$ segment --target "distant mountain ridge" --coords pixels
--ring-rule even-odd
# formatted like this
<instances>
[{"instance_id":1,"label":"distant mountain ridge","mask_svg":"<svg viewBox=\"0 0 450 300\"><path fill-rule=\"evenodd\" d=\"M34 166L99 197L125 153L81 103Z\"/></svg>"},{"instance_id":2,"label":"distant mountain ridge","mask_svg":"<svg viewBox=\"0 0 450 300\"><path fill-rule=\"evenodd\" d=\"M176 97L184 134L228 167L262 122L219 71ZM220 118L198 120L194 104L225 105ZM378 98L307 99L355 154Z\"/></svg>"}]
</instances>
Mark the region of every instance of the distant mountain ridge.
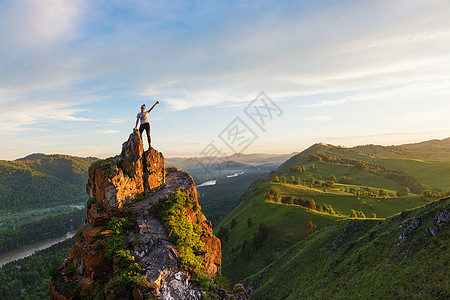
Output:
<instances>
[{"instance_id":1,"label":"distant mountain ridge","mask_svg":"<svg viewBox=\"0 0 450 300\"><path fill-rule=\"evenodd\" d=\"M409 148L431 147L439 147L450 148L450 137L440 140L438 139L435 139L421 142L405 144L401 145L401 146Z\"/></svg>"},{"instance_id":2,"label":"distant mountain ridge","mask_svg":"<svg viewBox=\"0 0 450 300\"><path fill-rule=\"evenodd\" d=\"M389 158L403 158L429 160L450 161L450 137L442 140L435 139L416 143L414 143L399 145L391 145L387 146L371 144L364 145L360 145L353 147L349 147L337 146L329 144L320 143L316 143L297 154L291 157L292 158L296 156L298 157L307 155L327 146L332 147L354 153L355 155L360 154L368 155L373 157L377 156Z\"/></svg>"},{"instance_id":3,"label":"distant mountain ridge","mask_svg":"<svg viewBox=\"0 0 450 300\"><path fill-rule=\"evenodd\" d=\"M250 166L273 166L277 167L289 158L299 153L297 152L286 154L278 154L256 153L251 154L235 153L231 155L223 157L218 157L214 159L214 163L225 164L223 163L240 164ZM202 165L209 164L211 163L211 157L200 156L198 157L168 157L167 160L168 164L181 168L186 169L202 168Z\"/></svg>"},{"instance_id":4,"label":"distant mountain ridge","mask_svg":"<svg viewBox=\"0 0 450 300\"><path fill-rule=\"evenodd\" d=\"M99 158L88 156L90 157L82 157L64 154L53 154L37 153L33 153L23 157L12 161L33 161L47 158L51 157L60 158L72 159L76 160L78 159L83 161L84 160L89 159L98 160Z\"/></svg>"}]
</instances>

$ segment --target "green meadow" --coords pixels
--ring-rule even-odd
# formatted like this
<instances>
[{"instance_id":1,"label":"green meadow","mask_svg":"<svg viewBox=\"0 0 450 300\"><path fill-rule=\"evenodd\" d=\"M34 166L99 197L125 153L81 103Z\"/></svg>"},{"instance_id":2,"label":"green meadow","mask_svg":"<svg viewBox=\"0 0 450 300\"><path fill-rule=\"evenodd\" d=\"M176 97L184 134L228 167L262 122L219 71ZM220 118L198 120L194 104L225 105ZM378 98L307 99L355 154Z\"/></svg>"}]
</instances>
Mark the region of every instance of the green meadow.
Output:
<instances>
[{"instance_id":1,"label":"green meadow","mask_svg":"<svg viewBox=\"0 0 450 300\"><path fill-rule=\"evenodd\" d=\"M426 186L431 187L435 187L441 189L445 191L450 191L450 181L448 177L450 172L450 161L429 161L406 159L392 159L380 158L375 160L378 163L385 166L389 166L391 168L403 170L409 174L413 176Z\"/></svg>"},{"instance_id":2,"label":"green meadow","mask_svg":"<svg viewBox=\"0 0 450 300\"><path fill-rule=\"evenodd\" d=\"M302 196L310 198L321 205L325 203L332 206L335 211L340 210L342 215L347 216L349 215L351 209L362 210L368 218L374 212L378 218L385 218L401 211L413 208L427 203L434 199L427 198L417 195L412 195L401 197L376 198L365 196L357 196L343 192L338 189L334 189L326 188L327 192L323 192L317 188L311 188L303 186L298 186L291 184L271 183L270 187L280 192L281 196Z\"/></svg>"}]
</instances>

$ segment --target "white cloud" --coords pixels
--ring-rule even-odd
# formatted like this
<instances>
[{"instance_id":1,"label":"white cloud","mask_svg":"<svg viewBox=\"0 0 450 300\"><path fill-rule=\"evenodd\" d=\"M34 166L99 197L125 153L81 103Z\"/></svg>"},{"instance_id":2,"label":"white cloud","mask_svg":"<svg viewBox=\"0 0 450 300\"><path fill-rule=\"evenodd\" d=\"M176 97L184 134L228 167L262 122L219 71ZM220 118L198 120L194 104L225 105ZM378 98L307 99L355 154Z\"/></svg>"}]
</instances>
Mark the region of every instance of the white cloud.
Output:
<instances>
[{"instance_id":1,"label":"white cloud","mask_svg":"<svg viewBox=\"0 0 450 300\"><path fill-rule=\"evenodd\" d=\"M87 118L74 116L74 115L85 110L76 108L70 103L51 101L36 101L32 102L26 101L16 101L7 103L9 102L4 101L1 103L0 118L2 126L2 130L10 131L11 130L21 130L21 126L26 126L40 122L57 121L74 121L78 122L83 121L91 121Z\"/></svg>"},{"instance_id":2,"label":"white cloud","mask_svg":"<svg viewBox=\"0 0 450 300\"><path fill-rule=\"evenodd\" d=\"M318 121L322 122L329 121L331 117L323 115L319 115L317 116L312 116L306 117L301 120L306 121Z\"/></svg>"},{"instance_id":3,"label":"white cloud","mask_svg":"<svg viewBox=\"0 0 450 300\"><path fill-rule=\"evenodd\" d=\"M138 2L135 7L116 2L115 6L128 13L132 12L148 21L137 23L118 19L113 22L100 12L89 11L91 17L101 17L98 22L109 27L111 32L83 39L76 49L68 46L39 57L23 58L15 63L16 68L11 71L9 78L20 78L20 80L3 79L4 84L14 92L24 88L52 89L82 83L86 81L97 81L97 88L102 89L117 86L126 87L132 95L155 98L165 101L175 110L206 106L224 105L249 101L261 90L266 90L274 98L305 96L332 92L363 91L370 88L380 88L431 77L448 67L448 51L450 47L448 40L450 22L441 2L424 9L421 3L412 3L404 8L409 14L407 19L394 18L397 5L384 1L374 8L367 3L346 9L332 8L306 15L294 11L278 13L276 9L264 12L264 17L242 15L230 23L225 21L219 30L204 30L203 34L182 36L177 30L184 31L184 27L159 27L159 22L173 26L171 19L196 26L199 20L190 20L184 15L186 7L180 3L173 5L162 2L152 3ZM49 9L50 5L33 4L45 20L39 20L38 32L49 32L40 36L58 40L67 33L76 35L76 27L86 6L57 0L56 10ZM209 12L213 15L218 13L207 4L200 13ZM360 23L365 16L371 19L371 27ZM32 6L29 2L23 1L12 8ZM429 48L434 48L437 55L429 56ZM47 29L52 22L59 25L52 30ZM424 20L428 19L434 18L422 28ZM377 25L381 29L373 30Z\"/></svg>"},{"instance_id":4,"label":"white cloud","mask_svg":"<svg viewBox=\"0 0 450 300\"><path fill-rule=\"evenodd\" d=\"M153 61L150 57L149 64L162 71L152 84L158 88L137 87L141 94L160 97L177 110L203 106L220 105L227 103L245 101L259 90L266 90L274 98L306 96L327 93L360 92L360 94L369 93L369 89L387 89L410 84L423 80L431 81L442 75L450 66L450 44L449 37L450 15L444 11L442 5L431 5L425 9L423 3L412 3L403 9L410 14L405 18L394 18L399 6L386 1L373 10L369 4L358 5L354 11L330 10L323 14L292 18L288 15L281 21L279 16L270 15L264 20L251 20L251 25L237 21L230 31L225 30L216 35L213 42L209 39L196 40L172 57L169 50L167 60ZM372 27L381 27L376 31L360 21L371 17ZM318 106L340 104L336 102L321 102ZM383 6L388 6L393 11L382 11ZM351 100L338 100L344 103L356 100L354 96ZM172 73L173 65L180 71ZM334 28L334 22L343 22ZM327 17L327 27L323 22ZM430 21L425 25L423 19Z\"/></svg>"},{"instance_id":5,"label":"white cloud","mask_svg":"<svg viewBox=\"0 0 450 300\"><path fill-rule=\"evenodd\" d=\"M402 34L390 36L385 36L378 34L373 37L365 37L359 40L353 41L338 47L333 50L345 52L355 52L371 50L375 48L381 49L388 47L393 47L397 48L402 47L413 47L423 43L432 43L444 41L450 39L450 30L443 28L439 28L435 30L424 30L417 32L409 33L407 32Z\"/></svg>"},{"instance_id":6,"label":"white cloud","mask_svg":"<svg viewBox=\"0 0 450 300\"><path fill-rule=\"evenodd\" d=\"M93 132L96 132L94 133L107 134L113 134L121 132L117 130L97 130Z\"/></svg>"},{"instance_id":7,"label":"white cloud","mask_svg":"<svg viewBox=\"0 0 450 300\"><path fill-rule=\"evenodd\" d=\"M197 87L190 90L189 89L179 92L179 97L170 97L164 98L164 102L168 103L171 108L175 110L182 110L190 108L197 107L219 105L223 105L228 106L241 103L246 103L253 99L257 96L256 92L254 95L244 94L240 94L236 91L234 92L225 88L221 86L217 86L217 89L208 89L204 88L202 89Z\"/></svg>"},{"instance_id":8,"label":"white cloud","mask_svg":"<svg viewBox=\"0 0 450 300\"><path fill-rule=\"evenodd\" d=\"M427 98L434 96L439 96L448 95L450 88L450 76L444 78L436 78L435 81L429 82L416 82L403 86L398 87L398 86L389 87L379 90L372 90L367 92L354 94L349 96L345 96L337 99L326 100L305 104L297 105L298 107L307 108L330 107L343 105L349 103L368 101L377 101L381 100L386 101L410 101L418 97Z\"/></svg>"},{"instance_id":9,"label":"white cloud","mask_svg":"<svg viewBox=\"0 0 450 300\"><path fill-rule=\"evenodd\" d=\"M83 7L83 1L57 0L41 0L37 1L31 0L16 0L7 2L2 4L2 9L0 13L0 36L1 40L28 50L33 50L29 47L47 47L52 43L73 38L75 33L75 29L81 15Z\"/></svg>"}]
</instances>

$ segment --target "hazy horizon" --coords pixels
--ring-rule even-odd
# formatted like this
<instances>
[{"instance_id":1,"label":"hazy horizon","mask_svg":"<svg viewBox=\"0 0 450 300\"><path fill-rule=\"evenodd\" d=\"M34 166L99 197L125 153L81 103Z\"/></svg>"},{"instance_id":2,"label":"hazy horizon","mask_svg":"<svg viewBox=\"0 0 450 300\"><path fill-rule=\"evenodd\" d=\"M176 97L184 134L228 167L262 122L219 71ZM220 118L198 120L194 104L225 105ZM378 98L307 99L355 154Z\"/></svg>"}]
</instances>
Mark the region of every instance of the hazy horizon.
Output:
<instances>
[{"instance_id":1,"label":"hazy horizon","mask_svg":"<svg viewBox=\"0 0 450 300\"><path fill-rule=\"evenodd\" d=\"M363 146L371 144L379 146L399 146L408 144L412 144L424 142L434 140L442 140L446 139L450 137L445 137L441 139L434 139L417 141L409 143L399 144L384 144L386 145L369 143L370 144L358 144L347 146L340 144L334 144L320 141L316 142L317 143L327 144L331 144L335 146L342 146L350 148L358 146ZM226 156L239 155L243 154L246 155L256 155L260 154L265 155L275 155L273 156L282 155L290 155L295 153L299 153L305 150L316 143L312 144L302 149L284 153L279 153L259 152L237 153L231 153ZM52 153L34 152L28 154L24 156L18 157L11 159L6 159L0 158L0 160L9 160L11 161L24 158L27 156L35 154L56 155L65 155L76 156L78 155L73 155L66 153ZM177 158L183 159L184 158L189 159L187 158L200 157L198 156L166 156L165 154L166 159ZM91 156L92 157L96 157L100 159L107 158L111 156ZM85 158L90 156L78 156L79 157L83 157ZM112 156L119 155L117 153ZM145 146L143 150L146 150Z\"/></svg>"},{"instance_id":2,"label":"hazy horizon","mask_svg":"<svg viewBox=\"0 0 450 300\"><path fill-rule=\"evenodd\" d=\"M351 147L362 144L396 145L449 137L450 79L450 2L442 0L422 1L340 1L336 0L304 1L148 1L122 2L51 0L5 0L0 13L0 159L12 160L34 153L54 153L81 156L109 157L117 154L135 125L136 115L142 102L149 107L157 100L161 102L149 115L152 131L152 145L168 157L190 157L215 152L229 155L234 152L287 154L300 151L317 142Z\"/></svg>"}]
</instances>

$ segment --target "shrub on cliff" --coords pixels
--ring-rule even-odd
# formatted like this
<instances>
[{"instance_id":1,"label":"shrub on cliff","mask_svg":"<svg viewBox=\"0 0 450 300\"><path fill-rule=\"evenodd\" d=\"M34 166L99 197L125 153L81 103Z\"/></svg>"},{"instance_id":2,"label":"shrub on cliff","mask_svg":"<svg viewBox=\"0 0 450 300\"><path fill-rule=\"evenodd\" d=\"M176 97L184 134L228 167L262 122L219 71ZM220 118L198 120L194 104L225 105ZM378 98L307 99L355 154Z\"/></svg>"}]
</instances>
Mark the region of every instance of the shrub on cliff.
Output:
<instances>
[{"instance_id":1,"label":"shrub on cliff","mask_svg":"<svg viewBox=\"0 0 450 300\"><path fill-rule=\"evenodd\" d=\"M206 253L201 249L204 247L204 243L200 239L202 232L202 228L197 224L190 222L186 213L186 208L193 208L193 201L178 189L171 197L167 196L159 201L157 212L158 217L161 221L169 234L172 242L176 245L180 255L178 262L180 268L189 272L198 278L204 277L203 255Z\"/></svg>"},{"instance_id":2,"label":"shrub on cliff","mask_svg":"<svg viewBox=\"0 0 450 300\"><path fill-rule=\"evenodd\" d=\"M107 284L107 290L113 290L115 294L122 296L129 296L134 286L138 286L141 291L148 291L154 288L145 277L145 269L135 262L135 258L127 248L125 242L128 230L136 225L134 220L130 218L122 218L108 222L106 228L112 232L106 241L106 251L105 255L112 260L118 268L119 276ZM103 291L103 288L98 289Z\"/></svg>"}]
</instances>

